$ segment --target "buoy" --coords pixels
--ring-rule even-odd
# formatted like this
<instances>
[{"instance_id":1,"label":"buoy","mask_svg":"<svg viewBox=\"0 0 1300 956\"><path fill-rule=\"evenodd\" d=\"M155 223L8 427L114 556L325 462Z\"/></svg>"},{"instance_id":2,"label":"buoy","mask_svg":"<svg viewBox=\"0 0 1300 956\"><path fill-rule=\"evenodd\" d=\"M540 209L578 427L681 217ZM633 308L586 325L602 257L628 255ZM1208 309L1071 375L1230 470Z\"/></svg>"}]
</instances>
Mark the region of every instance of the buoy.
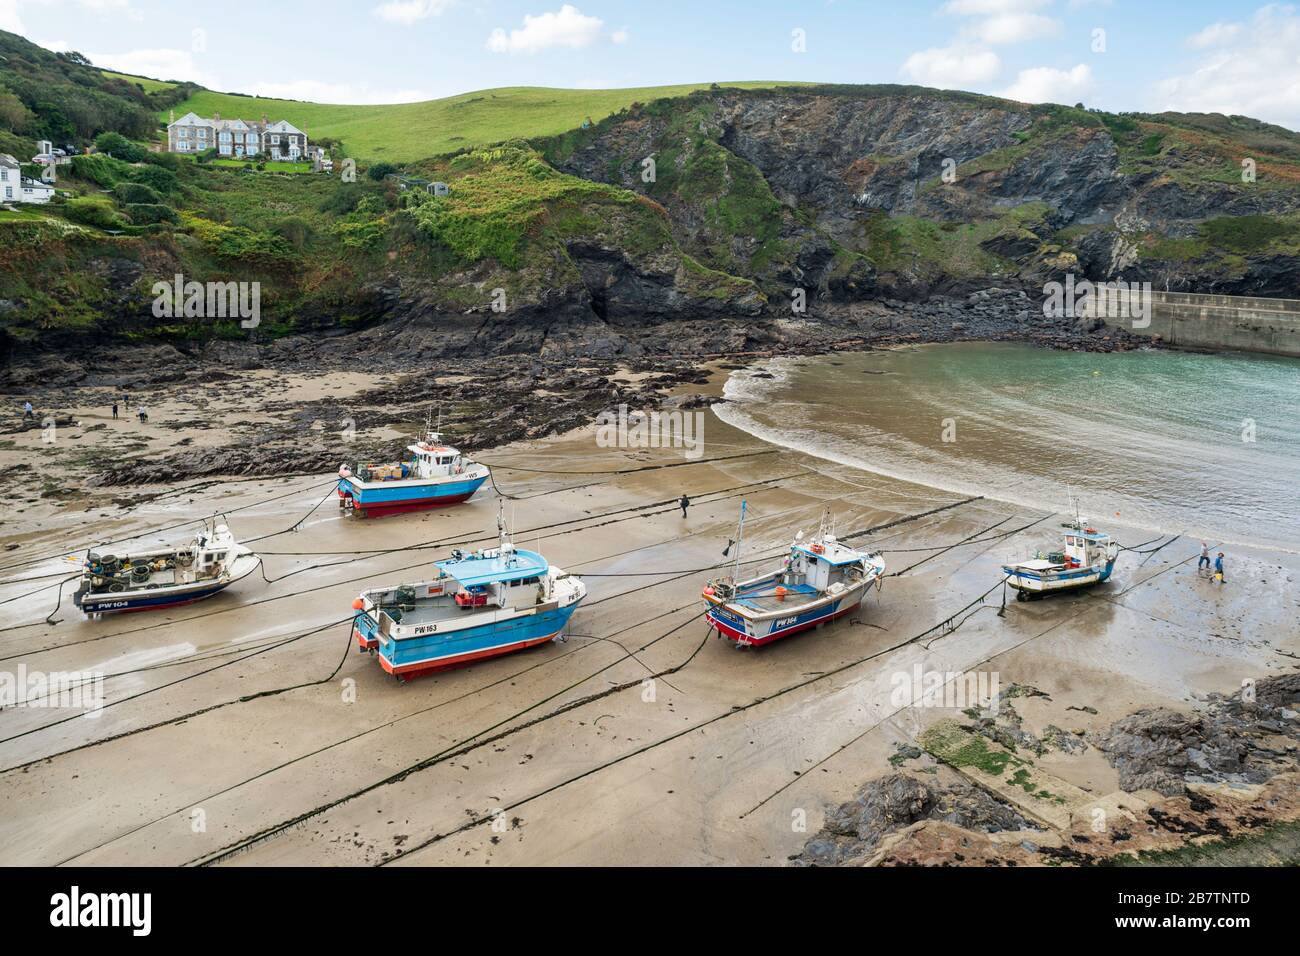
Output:
<instances>
[{"instance_id":1,"label":"buoy","mask_svg":"<svg viewBox=\"0 0 1300 956\"><path fill-rule=\"evenodd\" d=\"M706 586L703 590L702 594L706 597L714 595L715 591L712 586Z\"/></svg>"},{"instance_id":2,"label":"buoy","mask_svg":"<svg viewBox=\"0 0 1300 956\"><path fill-rule=\"evenodd\" d=\"M364 602L362 598L358 597L352 603L352 608L355 610L364 610Z\"/></svg>"}]
</instances>

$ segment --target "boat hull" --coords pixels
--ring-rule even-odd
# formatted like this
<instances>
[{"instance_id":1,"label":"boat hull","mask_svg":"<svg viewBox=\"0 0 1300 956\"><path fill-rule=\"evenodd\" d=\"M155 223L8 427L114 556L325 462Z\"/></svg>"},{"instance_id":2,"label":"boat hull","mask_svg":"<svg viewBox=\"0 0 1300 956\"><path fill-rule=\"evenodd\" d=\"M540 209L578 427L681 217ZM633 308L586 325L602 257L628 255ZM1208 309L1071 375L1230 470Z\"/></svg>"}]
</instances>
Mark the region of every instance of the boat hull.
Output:
<instances>
[{"instance_id":1,"label":"boat hull","mask_svg":"<svg viewBox=\"0 0 1300 956\"><path fill-rule=\"evenodd\" d=\"M762 646L834 620L858 608L865 593L865 586L845 597L788 617L757 621L745 618L716 603L706 612L706 617L722 636L739 644Z\"/></svg>"},{"instance_id":2,"label":"boat hull","mask_svg":"<svg viewBox=\"0 0 1300 956\"><path fill-rule=\"evenodd\" d=\"M349 506L357 517L377 517L448 506L468 500L486 480L487 475L467 479L442 482L397 481L378 483L363 483L346 478L339 480L338 493L342 506Z\"/></svg>"},{"instance_id":3,"label":"boat hull","mask_svg":"<svg viewBox=\"0 0 1300 956\"><path fill-rule=\"evenodd\" d=\"M359 615L353 634L362 650L374 649L384 670L401 679L518 651L550 641L563 631L579 602L565 606L506 618L488 623L413 637L399 638L388 637L379 630L362 624L369 616Z\"/></svg>"},{"instance_id":4,"label":"boat hull","mask_svg":"<svg viewBox=\"0 0 1300 956\"><path fill-rule=\"evenodd\" d=\"M231 564L228 575L220 579L144 588L129 589L119 592L92 592L84 581L73 596L74 605L88 615L156 610L185 605L212 597L251 574L260 565L260 558L245 549L241 549L243 553Z\"/></svg>"},{"instance_id":5,"label":"boat hull","mask_svg":"<svg viewBox=\"0 0 1300 956\"><path fill-rule=\"evenodd\" d=\"M1113 572L1114 561L1111 561L1102 566L1076 569L1059 573L1042 573L1022 568L1004 565L1002 571L1007 575L1007 585L1026 594L1036 595L1076 590L1094 586L1108 580Z\"/></svg>"},{"instance_id":6,"label":"boat hull","mask_svg":"<svg viewBox=\"0 0 1300 956\"><path fill-rule=\"evenodd\" d=\"M227 588L234 581L228 581L181 594L157 595L147 591L136 594L128 592L110 593L99 595L80 595L73 600L85 614L124 613L160 609L184 605L211 597Z\"/></svg>"}]
</instances>

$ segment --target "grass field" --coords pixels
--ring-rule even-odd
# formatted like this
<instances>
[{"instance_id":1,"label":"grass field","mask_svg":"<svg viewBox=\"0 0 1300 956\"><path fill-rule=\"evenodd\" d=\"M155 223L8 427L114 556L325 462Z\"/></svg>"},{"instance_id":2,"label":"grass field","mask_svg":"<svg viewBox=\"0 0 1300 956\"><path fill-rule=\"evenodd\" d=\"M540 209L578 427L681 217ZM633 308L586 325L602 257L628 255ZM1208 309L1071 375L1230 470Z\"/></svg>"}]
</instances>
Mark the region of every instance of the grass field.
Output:
<instances>
[{"instance_id":1,"label":"grass field","mask_svg":"<svg viewBox=\"0 0 1300 956\"><path fill-rule=\"evenodd\" d=\"M587 116L594 122L629 105L658 98L684 95L711 84L689 84L669 86L599 90L579 90L521 87L493 89L415 103L384 105L331 105L202 91L174 108L177 116L191 110L206 117L219 112L223 117L253 119L266 115L272 121L284 119L306 131L311 138L341 138L348 154L361 161L409 162L467 147L476 147L505 140L557 134L580 126ZM749 88L765 88L796 84L755 81L721 85Z\"/></svg>"},{"instance_id":2,"label":"grass field","mask_svg":"<svg viewBox=\"0 0 1300 956\"><path fill-rule=\"evenodd\" d=\"M121 79L133 84L141 86L147 94L173 88L175 84L143 77L109 71L101 71L104 75L112 78Z\"/></svg>"}]
</instances>

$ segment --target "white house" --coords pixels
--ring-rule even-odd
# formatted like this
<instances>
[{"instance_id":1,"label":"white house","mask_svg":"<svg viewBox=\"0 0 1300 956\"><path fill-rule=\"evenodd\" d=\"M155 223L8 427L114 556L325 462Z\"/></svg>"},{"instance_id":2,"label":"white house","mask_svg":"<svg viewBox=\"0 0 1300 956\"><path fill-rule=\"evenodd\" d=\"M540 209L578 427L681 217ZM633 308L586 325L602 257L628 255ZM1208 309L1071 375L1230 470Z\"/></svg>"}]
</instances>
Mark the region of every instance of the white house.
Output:
<instances>
[{"instance_id":1,"label":"white house","mask_svg":"<svg viewBox=\"0 0 1300 956\"><path fill-rule=\"evenodd\" d=\"M47 203L54 194L54 187L22 176L21 165L11 154L0 154L0 201L5 202L32 203Z\"/></svg>"},{"instance_id":2,"label":"white house","mask_svg":"<svg viewBox=\"0 0 1300 956\"><path fill-rule=\"evenodd\" d=\"M208 120L191 112L168 124L168 151L176 153L201 153L215 148L220 157L239 159L257 157L274 160L298 160L308 157L308 137L305 133L285 121L269 123L265 116L260 121L222 120L218 113Z\"/></svg>"},{"instance_id":3,"label":"white house","mask_svg":"<svg viewBox=\"0 0 1300 956\"><path fill-rule=\"evenodd\" d=\"M40 181L24 178L21 183L21 195L20 202L41 204L49 202L53 197L55 190L53 186Z\"/></svg>"}]
</instances>

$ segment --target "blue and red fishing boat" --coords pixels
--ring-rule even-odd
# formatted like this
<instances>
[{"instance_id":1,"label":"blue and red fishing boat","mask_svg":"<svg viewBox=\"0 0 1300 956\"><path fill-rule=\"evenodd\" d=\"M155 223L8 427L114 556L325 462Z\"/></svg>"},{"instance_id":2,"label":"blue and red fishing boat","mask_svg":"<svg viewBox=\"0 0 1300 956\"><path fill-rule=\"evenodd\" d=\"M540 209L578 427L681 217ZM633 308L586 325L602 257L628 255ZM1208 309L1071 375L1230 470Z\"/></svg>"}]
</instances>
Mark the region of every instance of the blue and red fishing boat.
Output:
<instances>
[{"instance_id":1,"label":"blue and red fishing boat","mask_svg":"<svg viewBox=\"0 0 1300 956\"><path fill-rule=\"evenodd\" d=\"M886 563L878 553L856 549L836 540L828 509L816 534L807 541L800 530L780 568L746 580L738 580L739 556L746 507L743 502L736 543L736 566L730 578L712 580L703 590L708 620L719 634L735 642L738 647L764 645L834 620L858 608L869 587L881 584Z\"/></svg>"},{"instance_id":2,"label":"blue and red fishing boat","mask_svg":"<svg viewBox=\"0 0 1300 956\"><path fill-rule=\"evenodd\" d=\"M353 603L355 612L353 636L361 650L376 654L384 670L402 680L426 672L517 651L552 640L560 635L586 593L585 584L578 578L550 565L539 552L514 548L498 516L498 547L467 553L453 550L451 558L434 563L437 574L432 580L364 591Z\"/></svg>"},{"instance_id":3,"label":"blue and red fishing boat","mask_svg":"<svg viewBox=\"0 0 1300 956\"><path fill-rule=\"evenodd\" d=\"M78 588L73 597L74 604L89 616L113 612L138 611L171 607L211 597L250 574L259 566L260 558L248 548L237 543L228 527L213 519L188 546L121 554L91 551L87 554Z\"/></svg>"},{"instance_id":4,"label":"blue and red fishing boat","mask_svg":"<svg viewBox=\"0 0 1300 956\"><path fill-rule=\"evenodd\" d=\"M338 493L341 507L360 517L380 516L452 505L469 499L491 475L487 466L473 461L454 448L444 444L438 431L427 431L424 439L409 446L410 458L397 462L360 464L355 468L345 463L339 470Z\"/></svg>"}]
</instances>

